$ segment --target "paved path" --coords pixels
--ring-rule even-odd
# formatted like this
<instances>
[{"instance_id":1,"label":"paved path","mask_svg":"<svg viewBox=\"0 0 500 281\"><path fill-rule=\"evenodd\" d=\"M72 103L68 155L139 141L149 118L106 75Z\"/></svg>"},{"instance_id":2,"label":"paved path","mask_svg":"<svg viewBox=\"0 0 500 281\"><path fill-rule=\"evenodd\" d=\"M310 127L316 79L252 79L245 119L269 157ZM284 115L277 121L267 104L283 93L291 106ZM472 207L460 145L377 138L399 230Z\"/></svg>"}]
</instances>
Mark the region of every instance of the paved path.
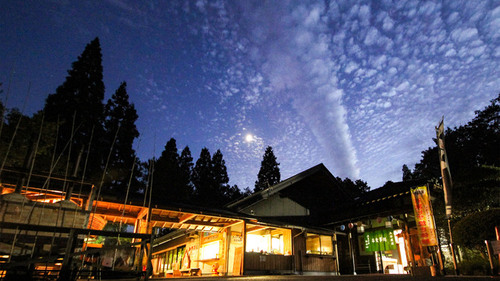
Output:
<instances>
[{"instance_id":1,"label":"paved path","mask_svg":"<svg viewBox=\"0 0 500 281\"><path fill-rule=\"evenodd\" d=\"M405 280L418 281L500 281L500 277L496 276L495 277L487 276L454 276L422 277L423 276L416 277L408 275L398 275L368 274L366 275L358 275L354 276L350 275L338 276L312 276L290 275L255 276L222 277L197 277L175 278L153 278L148 280L154 281L165 280L180 280L184 281L188 280L197 281L214 281L218 280L227 281L288 281L286 280L297 281L301 280L310 281L401 281ZM135 279L119 279L122 281L135 281Z\"/></svg>"}]
</instances>

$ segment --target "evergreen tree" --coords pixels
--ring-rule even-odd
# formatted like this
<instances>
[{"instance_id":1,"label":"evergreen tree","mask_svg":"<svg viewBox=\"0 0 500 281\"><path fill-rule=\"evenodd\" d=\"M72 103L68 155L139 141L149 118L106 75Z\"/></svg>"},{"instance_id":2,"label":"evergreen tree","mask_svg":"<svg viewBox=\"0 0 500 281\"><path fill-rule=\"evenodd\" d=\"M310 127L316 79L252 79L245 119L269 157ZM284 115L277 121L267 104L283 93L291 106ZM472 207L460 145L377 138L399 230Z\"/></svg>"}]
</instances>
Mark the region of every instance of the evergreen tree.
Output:
<instances>
[{"instance_id":1,"label":"evergreen tree","mask_svg":"<svg viewBox=\"0 0 500 281\"><path fill-rule=\"evenodd\" d=\"M74 127L75 131L73 140L71 162L76 162L76 158L80 150L88 145L93 130L94 132L94 144L99 142L102 138L104 130L103 126L104 116L104 107L102 102L104 97L104 90L102 60L101 50L99 40L97 37L85 47L83 52L73 64L64 83L56 89L56 93L51 94L47 97L44 109L47 121L60 121L58 148L61 152L71 137L74 119ZM100 150L101 146L93 145L89 158L88 171L96 176L102 172L103 159L107 153Z\"/></svg>"},{"instance_id":2,"label":"evergreen tree","mask_svg":"<svg viewBox=\"0 0 500 281\"><path fill-rule=\"evenodd\" d=\"M179 157L175 139L171 138L166 144L164 150L161 155L155 163L153 178L153 186L155 202L163 204L168 204L168 202L179 202L180 197L178 188L179 176Z\"/></svg>"},{"instance_id":3,"label":"evergreen tree","mask_svg":"<svg viewBox=\"0 0 500 281\"><path fill-rule=\"evenodd\" d=\"M223 155L220 150L217 150L212 157L212 169L213 189L216 196L213 200L214 204L213 206L220 207L229 202L231 195L230 186L228 185L229 179L227 172L227 169L225 164L225 160L223 159Z\"/></svg>"},{"instance_id":4,"label":"evergreen tree","mask_svg":"<svg viewBox=\"0 0 500 281\"><path fill-rule=\"evenodd\" d=\"M367 185L367 182L363 181L360 179L359 179L355 181L355 186L357 190L360 194L363 194L370 191L370 186Z\"/></svg>"},{"instance_id":5,"label":"evergreen tree","mask_svg":"<svg viewBox=\"0 0 500 281\"><path fill-rule=\"evenodd\" d=\"M280 182L280 173L279 164L271 146L268 146L266 149L261 162L261 166L258 174L258 178L255 184L254 192L257 192L263 190Z\"/></svg>"},{"instance_id":6,"label":"evergreen tree","mask_svg":"<svg viewBox=\"0 0 500 281\"><path fill-rule=\"evenodd\" d=\"M108 101L105 107L105 135L103 144L107 147L113 147L112 154L108 168L108 188L113 190L116 193L124 194L127 188L130 177L130 172L134 173L131 184L132 191L136 191L138 187L139 168L136 161L136 154L133 148L133 142L139 135L135 122L138 116L134 105L129 103L129 97L126 90L126 83L122 82L120 86ZM113 143L116 134L116 141ZM132 171L132 166L135 169Z\"/></svg>"},{"instance_id":7,"label":"evergreen tree","mask_svg":"<svg viewBox=\"0 0 500 281\"><path fill-rule=\"evenodd\" d=\"M413 174L411 170L410 170L406 164L405 163L402 167L402 171L403 175L402 176L402 180L403 182L412 180L413 178Z\"/></svg>"},{"instance_id":8,"label":"evergreen tree","mask_svg":"<svg viewBox=\"0 0 500 281\"><path fill-rule=\"evenodd\" d=\"M350 178L346 177L343 181L340 177L336 177L337 181L339 181L343 185L345 190L349 193L350 193L353 198L359 197L363 194L369 191L370 191L370 187L366 184L368 183L359 179L353 182Z\"/></svg>"},{"instance_id":9,"label":"evergreen tree","mask_svg":"<svg viewBox=\"0 0 500 281\"><path fill-rule=\"evenodd\" d=\"M499 136L500 132L500 93L487 107L477 112L473 120L466 124L452 129L448 128L445 133L445 142L449 165L453 181L452 195L453 199L453 214L455 218L465 216L478 210L500 207L500 191L499 187L500 169L500 140ZM422 159L415 165L414 178L423 178L439 182L441 177L437 145L422 152ZM444 206L434 207L438 220L439 212L444 212ZM440 205L443 199L435 201ZM435 192L436 197L443 194Z\"/></svg>"},{"instance_id":10,"label":"evergreen tree","mask_svg":"<svg viewBox=\"0 0 500 281\"><path fill-rule=\"evenodd\" d=\"M227 194L228 202L230 202L235 201L248 196L252 194L252 192L250 188L248 187L246 187L242 192L237 185L234 185L229 188L228 196Z\"/></svg>"},{"instance_id":11,"label":"evergreen tree","mask_svg":"<svg viewBox=\"0 0 500 281\"><path fill-rule=\"evenodd\" d=\"M212 161L211 156L209 151L206 147L201 150L200 155L193 169L193 174L192 181L195 188L196 200L199 204L207 206L214 203L210 201L216 196L212 187L213 178L212 175Z\"/></svg>"},{"instance_id":12,"label":"evergreen tree","mask_svg":"<svg viewBox=\"0 0 500 281\"><path fill-rule=\"evenodd\" d=\"M193 159L190 150L187 145L182 151L180 156L179 163L179 170L180 186L182 189L182 199L187 202L191 199L193 192L193 186L191 181L193 166Z\"/></svg>"}]
</instances>

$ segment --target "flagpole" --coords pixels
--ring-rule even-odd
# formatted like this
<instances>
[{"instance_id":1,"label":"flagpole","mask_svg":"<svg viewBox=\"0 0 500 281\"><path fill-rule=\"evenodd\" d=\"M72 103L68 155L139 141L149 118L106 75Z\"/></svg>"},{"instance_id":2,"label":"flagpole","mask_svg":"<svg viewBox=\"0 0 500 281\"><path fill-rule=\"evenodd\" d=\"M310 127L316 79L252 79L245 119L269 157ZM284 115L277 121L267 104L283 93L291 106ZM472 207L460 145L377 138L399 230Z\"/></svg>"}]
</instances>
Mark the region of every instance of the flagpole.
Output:
<instances>
[{"instance_id":1,"label":"flagpole","mask_svg":"<svg viewBox=\"0 0 500 281\"><path fill-rule=\"evenodd\" d=\"M446 211L446 215L449 232L450 244L450 248L453 261L455 275L458 275L459 273L456 256L454 248L452 230L451 224L452 210L452 201L451 196L452 184L451 173L449 167L448 161L445 148L444 131L444 116L443 116L436 130L438 150L442 179L443 185L444 197Z\"/></svg>"}]
</instances>

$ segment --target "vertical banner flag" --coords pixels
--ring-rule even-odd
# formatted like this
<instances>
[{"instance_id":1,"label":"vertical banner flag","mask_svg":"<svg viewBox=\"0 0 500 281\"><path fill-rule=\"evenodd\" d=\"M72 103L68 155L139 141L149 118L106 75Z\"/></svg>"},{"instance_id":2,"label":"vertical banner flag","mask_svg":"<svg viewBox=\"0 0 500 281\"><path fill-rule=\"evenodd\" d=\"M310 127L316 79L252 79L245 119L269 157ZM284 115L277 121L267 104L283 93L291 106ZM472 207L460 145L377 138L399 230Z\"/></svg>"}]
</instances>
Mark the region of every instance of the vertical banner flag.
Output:
<instances>
[{"instance_id":1,"label":"vertical banner flag","mask_svg":"<svg viewBox=\"0 0 500 281\"><path fill-rule=\"evenodd\" d=\"M411 190L411 194L413 206L415 214L415 219L418 231L419 240L422 246L434 246L438 245L435 228L434 220L430 203L428 192L426 186L422 186Z\"/></svg>"},{"instance_id":2,"label":"vertical banner flag","mask_svg":"<svg viewBox=\"0 0 500 281\"><path fill-rule=\"evenodd\" d=\"M445 147L444 138L444 117L436 128L438 151L442 178L444 194L445 205L446 211L446 217L449 218L451 217L452 209L452 200L451 193L452 185L451 174L449 168Z\"/></svg>"}]
</instances>

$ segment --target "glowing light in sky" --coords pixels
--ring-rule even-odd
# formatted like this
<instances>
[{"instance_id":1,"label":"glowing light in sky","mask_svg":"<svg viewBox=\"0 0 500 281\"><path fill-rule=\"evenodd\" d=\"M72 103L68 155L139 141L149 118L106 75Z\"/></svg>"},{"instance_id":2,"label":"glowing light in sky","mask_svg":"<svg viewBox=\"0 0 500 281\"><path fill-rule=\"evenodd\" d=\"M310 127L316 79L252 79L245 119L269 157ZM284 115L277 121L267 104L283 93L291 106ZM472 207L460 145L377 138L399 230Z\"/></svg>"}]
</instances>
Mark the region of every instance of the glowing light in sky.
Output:
<instances>
[{"instance_id":1,"label":"glowing light in sky","mask_svg":"<svg viewBox=\"0 0 500 281\"><path fill-rule=\"evenodd\" d=\"M253 142L254 140L254 136L251 134L247 134L245 137L245 141L248 142Z\"/></svg>"}]
</instances>

